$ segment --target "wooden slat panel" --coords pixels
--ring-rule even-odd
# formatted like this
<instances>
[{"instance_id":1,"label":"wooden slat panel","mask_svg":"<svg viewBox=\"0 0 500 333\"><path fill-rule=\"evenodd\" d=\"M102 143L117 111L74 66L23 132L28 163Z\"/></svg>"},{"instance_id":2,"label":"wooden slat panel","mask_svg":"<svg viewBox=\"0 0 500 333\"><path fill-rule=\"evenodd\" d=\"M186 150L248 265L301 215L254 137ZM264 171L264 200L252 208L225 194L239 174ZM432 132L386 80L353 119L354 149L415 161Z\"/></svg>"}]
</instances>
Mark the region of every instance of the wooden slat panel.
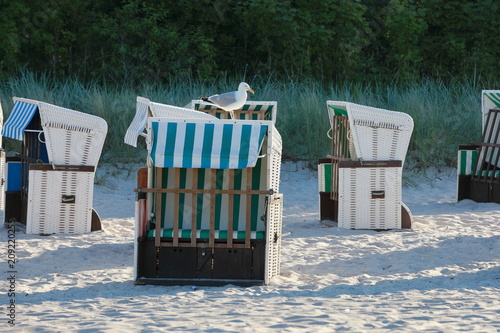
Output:
<instances>
[{"instance_id":1,"label":"wooden slat panel","mask_svg":"<svg viewBox=\"0 0 500 333\"><path fill-rule=\"evenodd\" d=\"M161 200L162 194L160 193L156 193L155 198L155 216L156 220L155 231L155 246L158 247L160 246L161 230L162 211L161 206ZM162 169L160 168L155 168L156 170L156 185L157 187L161 187L162 183Z\"/></svg>"},{"instance_id":2,"label":"wooden slat panel","mask_svg":"<svg viewBox=\"0 0 500 333\"><path fill-rule=\"evenodd\" d=\"M196 245L196 231L197 227L196 223L197 219L197 198L198 194L194 193L192 193L192 206L191 227L191 245L194 246ZM198 175L199 169L193 169L192 184L192 188L195 189L198 187Z\"/></svg>"}]
</instances>

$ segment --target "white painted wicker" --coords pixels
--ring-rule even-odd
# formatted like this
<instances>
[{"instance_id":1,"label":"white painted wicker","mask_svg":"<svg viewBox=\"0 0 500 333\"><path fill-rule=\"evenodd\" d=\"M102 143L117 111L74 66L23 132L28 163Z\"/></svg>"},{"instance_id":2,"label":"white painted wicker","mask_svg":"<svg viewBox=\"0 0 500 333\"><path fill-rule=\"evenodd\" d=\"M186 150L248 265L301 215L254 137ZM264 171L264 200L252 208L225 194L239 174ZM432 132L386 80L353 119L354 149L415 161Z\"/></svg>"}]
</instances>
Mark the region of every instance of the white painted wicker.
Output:
<instances>
[{"instance_id":1,"label":"white painted wicker","mask_svg":"<svg viewBox=\"0 0 500 333\"><path fill-rule=\"evenodd\" d=\"M74 234L91 232L94 173L93 168L92 171L52 170L29 170L29 184L26 232L28 234L44 234L61 233Z\"/></svg>"},{"instance_id":2,"label":"white painted wicker","mask_svg":"<svg viewBox=\"0 0 500 333\"><path fill-rule=\"evenodd\" d=\"M150 106L153 117L181 118L186 119L219 119L206 113L186 108L169 105L152 102L151 101Z\"/></svg>"},{"instance_id":3,"label":"white painted wicker","mask_svg":"<svg viewBox=\"0 0 500 333\"><path fill-rule=\"evenodd\" d=\"M338 227L352 229L397 229L401 228L401 211L402 167L377 167L343 168L339 169L339 206ZM374 198L372 193L384 193L384 198Z\"/></svg>"},{"instance_id":4,"label":"white painted wicker","mask_svg":"<svg viewBox=\"0 0 500 333\"><path fill-rule=\"evenodd\" d=\"M277 194L270 197L268 212L269 215L267 223L266 240L266 255L265 278L264 284L268 285L272 277L276 276L280 274L281 239L282 231L282 220L283 198L283 194Z\"/></svg>"},{"instance_id":5,"label":"white painted wicker","mask_svg":"<svg viewBox=\"0 0 500 333\"><path fill-rule=\"evenodd\" d=\"M99 160L104 142L107 132L107 124L105 120L99 117L49 104L41 102L39 102L40 112L41 119L47 145L47 149L49 160L52 163L63 165L85 165L96 166Z\"/></svg>"},{"instance_id":6,"label":"white painted wicker","mask_svg":"<svg viewBox=\"0 0 500 333\"><path fill-rule=\"evenodd\" d=\"M136 113L133 119L126 132L124 140L125 143L134 147L137 147L137 140L138 136L142 134L146 126L148 115L149 117L149 106L150 102L148 99L138 96L136 100Z\"/></svg>"}]
</instances>

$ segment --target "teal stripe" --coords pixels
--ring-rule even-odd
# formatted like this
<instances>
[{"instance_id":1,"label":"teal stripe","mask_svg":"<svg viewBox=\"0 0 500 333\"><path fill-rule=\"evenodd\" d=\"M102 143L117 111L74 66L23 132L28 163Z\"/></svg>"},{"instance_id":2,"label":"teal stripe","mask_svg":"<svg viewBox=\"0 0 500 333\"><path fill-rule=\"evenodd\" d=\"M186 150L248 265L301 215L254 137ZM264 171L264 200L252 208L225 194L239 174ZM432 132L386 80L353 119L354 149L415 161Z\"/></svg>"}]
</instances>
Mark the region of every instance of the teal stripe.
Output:
<instances>
[{"instance_id":1,"label":"teal stripe","mask_svg":"<svg viewBox=\"0 0 500 333\"><path fill-rule=\"evenodd\" d=\"M202 150L201 164L201 168L210 168L211 166L212 149L213 143L214 131L215 125L213 124L205 124L204 129L203 145Z\"/></svg>"},{"instance_id":2,"label":"teal stripe","mask_svg":"<svg viewBox=\"0 0 500 333\"><path fill-rule=\"evenodd\" d=\"M233 126L230 124L224 124L223 127L222 144L220 158L220 164L219 168L221 169L225 169L229 168L230 155L231 145L232 140Z\"/></svg>"},{"instance_id":3,"label":"teal stripe","mask_svg":"<svg viewBox=\"0 0 500 333\"><path fill-rule=\"evenodd\" d=\"M185 133L184 144L183 157L182 166L186 168L191 168L192 166L192 160L194 144L194 140L196 129L196 124L192 123L188 123L187 125L186 123L186 129Z\"/></svg>"},{"instance_id":4,"label":"teal stripe","mask_svg":"<svg viewBox=\"0 0 500 333\"><path fill-rule=\"evenodd\" d=\"M239 169L244 168L247 166L249 157L250 146L250 142L252 130L252 125L243 125L242 128L240 147L239 153L238 166Z\"/></svg>"},{"instance_id":5,"label":"teal stripe","mask_svg":"<svg viewBox=\"0 0 500 333\"><path fill-rule=\"evenodd\" d=\"M257 224L259 216L258 217L259 211L259 203L260 195L251 195L251 230L256 232L257 228ZM260 185L261 177L262 159L258 159L256 166L252 170L252 190L260 190Z\"/></svg>"},{"instance_id":6,"label":"teal stripe","mask_svg":"<svg viewBox=\"0 0 500 333\"><path fill-rule=\"evenodd\" d=\"M168 123L167 125L166 132L167 130L166 137L165 147L164 154L164 166L166 167L170 167L174 165L174 152L176 144L177 124L178 123Z\"/></svg>"},{"instance_id":7,"label":"teal stripe","mask_svg":"<svg viewBox=\"0 0 500 333\"><path fill-rule=\"evenodd\" d=\"M159 123L155 122L153 122L152 125L153 138L152 151L151 157L153 162L153 165L157 165L156 161L156 157L158 138L158 129Z\"/></svg>"}]
</instances>

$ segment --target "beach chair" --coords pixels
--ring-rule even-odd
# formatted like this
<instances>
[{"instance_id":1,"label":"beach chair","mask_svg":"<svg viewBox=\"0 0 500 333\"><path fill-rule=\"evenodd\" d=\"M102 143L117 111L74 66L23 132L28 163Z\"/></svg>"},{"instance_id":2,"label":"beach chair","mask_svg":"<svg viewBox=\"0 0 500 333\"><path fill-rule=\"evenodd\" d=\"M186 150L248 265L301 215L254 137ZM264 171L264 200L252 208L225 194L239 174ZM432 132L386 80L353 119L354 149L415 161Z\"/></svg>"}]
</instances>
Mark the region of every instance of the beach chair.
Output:
<instances>
[{"instance_id":1,"label":"beach chair","mask_svg":"<svg viewBox=\"0 0 500 333\"><path fill-rule=\"evenodd\" d=\"M493 202L500 203L500 156L499 152L500 146L500 90L483 90L481 98L482 102L482 141L465 145L459 145L457 171L457 200L470 199L479 202Z\"/></svg>"},{"instance_id":2,"label":"beach chair","mask_svg":"<svg viewBox=\"0 0 500 333\"><path fill-rule=\"evenodd\" d=\"M234 110L235 118L241 120L272 120L274 125L276 121L277 109L277 101L247 101L241 109L242 110ZM191 109L201 111L209 114L220 119L230 119L230 114L227 112L210 103L199 100L191 100Z\"/></svg>"},{"instance_id":3,"label":"beach chair","mask_svg":"<svg viewBox=\"0 0 500 333\"><path fill-rule=\"evenodd\" d=\"M406 228L411 227L411 213L401 200L402 180L402 170L413 127L413 119L405 113L386 110L347 102L327 101L327 108L331 126L332 154L319 161L318 172L320 220L337 222L339 228L360 229L375 229L380 230Z\"/></svg>"},{"instance_id":4,"label":"beach chair","mask_svg":"<svg viewBox=\"0 0 500 333\"><path fill-rule=\"evenodd\" d=\"M22 153L17 153L17 158L7 162L9 174L7 196L8 206L15 208L6 215L6 219L26 224L26 234L83 233L101 229L99 215L92 208L95 169L99 160L107 131L107 123L101 118L43 102L15 97L13 109L2 131L3 136L23 141Z\"/></svg>"},{"instance_id":5,"label":"beach chair","mask_svg":"<svg viewBox=\"0 0 500 333\"><path fill-rule=\"evenodd\" d=\"M272 277L279 274L281 240L282 196L279 192L279 177L281 161L281 137L271 121L237 120L223 120L185 108L173 107L150 102L149 108L153 113L161 109L165 112L162 117L148 117L146 124L148 159L148 167L139 169L136 208L135 263L134 279L137 284L172 284L221 285L229 283L239 285L267 284ZM186 112L179 117L170 117L169 110L179 113ZM145 99L138 99L138 103L144 103Z\"/></svg>"}]
</instances>

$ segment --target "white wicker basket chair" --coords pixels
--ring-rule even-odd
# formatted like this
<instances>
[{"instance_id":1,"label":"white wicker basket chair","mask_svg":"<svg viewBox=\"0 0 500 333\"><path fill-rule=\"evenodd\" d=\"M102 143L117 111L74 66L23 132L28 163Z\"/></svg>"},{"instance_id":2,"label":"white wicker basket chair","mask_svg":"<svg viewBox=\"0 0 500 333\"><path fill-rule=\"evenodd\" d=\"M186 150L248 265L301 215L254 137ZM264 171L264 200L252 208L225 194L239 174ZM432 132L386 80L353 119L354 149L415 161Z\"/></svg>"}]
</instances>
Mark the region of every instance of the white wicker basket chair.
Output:
<instances>
[{"instance_id":1,"label":"white wicker basket chair","mask_svg":"<svg viewBox=\"0 0 500 333\"><path fill-rule=\"evenodd\" d=\"M48 163L43 164L40 159L35 163L33 158L24 155L22 162L26 167L27 173L21 175L25 180L27 195L23 205L26 215L26 233L42 234L63 233L82 233L100 229L100 222L97 214L92 209L95 168L99 161L107 131L107 124L104 119L91 115L42 102L14 97L14 103L18 106L12 120L12 125L8 132L9 137L24 141L26 137L25 129L31 124L41 127L29 132L37 132L36 141L39 150L44 146L47 152ZM95 229L92 228L95 221Z\"/></svg>"},{"instance_id":2,"label":"white wicker basket chair","mask_svg":"<svg viewBox=\"0 0 500 333\"><path fill-rule=\"evenodd\" d=\"M413 127L413 120L408 114L371 107L347 102L326 101L330 119L333 127L333 118L332 109L345 110L348 118L349 128L348 137L349 141L350 159L337 161L337 168L333 168L338 174L331 177L338 182L332 185L338 190L338 226L343 228L358 229L391 229L407 227L408 219L411 224L411 214L401 200L402 178L402 170Z\"/></svg>"}]
</instances>

